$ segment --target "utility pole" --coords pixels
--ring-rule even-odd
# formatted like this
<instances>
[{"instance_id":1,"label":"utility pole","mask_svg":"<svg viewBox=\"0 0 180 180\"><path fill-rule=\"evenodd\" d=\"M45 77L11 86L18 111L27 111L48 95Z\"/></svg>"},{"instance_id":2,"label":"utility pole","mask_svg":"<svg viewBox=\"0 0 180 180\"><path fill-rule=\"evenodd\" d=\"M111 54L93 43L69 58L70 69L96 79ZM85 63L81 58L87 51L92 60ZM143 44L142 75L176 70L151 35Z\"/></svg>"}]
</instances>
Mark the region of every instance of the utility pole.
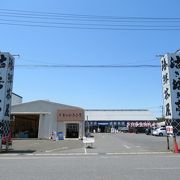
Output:
<instances>
[{"instance_id":1,"label":"utility pole","mask_svg":"<svg viewBox=\"0 0 180 180\"><path fill-rule=\"evenodd\" d=\"M165 119L165 125L166 127L166 122L164 114L164 109L163 105L159 107L161 107L161 109L162 117L160 118L164 121ZM169 135L168 134L167 137L167 150L170 150Z\"/></svg>"},{"instance_id":2,"label":"utility pole","mask_svg":"<svg viewBox=\"0 0 180 180\"><path fill-rule=\"evenodd\" d=\"M179 127L180 119L180 110L179 106L180 96L178 96L180 93L179 83L180 83L179 78L180 80L180 68L179 70L180 62L180 55L176 53L180 52L180 49L179 49L174 53L168 53L161 57L161 63L162 79L163 91L164 107L165 113L164 113L166 121L166 129L167 127L168 126L173 127L173 138L174 152L177 153L179 152L178 145L176 140L176 136L179 131L180 133L180 125ZM169 150L169 138L167 134L167 147Z\"/></svg>"}]
</instances>

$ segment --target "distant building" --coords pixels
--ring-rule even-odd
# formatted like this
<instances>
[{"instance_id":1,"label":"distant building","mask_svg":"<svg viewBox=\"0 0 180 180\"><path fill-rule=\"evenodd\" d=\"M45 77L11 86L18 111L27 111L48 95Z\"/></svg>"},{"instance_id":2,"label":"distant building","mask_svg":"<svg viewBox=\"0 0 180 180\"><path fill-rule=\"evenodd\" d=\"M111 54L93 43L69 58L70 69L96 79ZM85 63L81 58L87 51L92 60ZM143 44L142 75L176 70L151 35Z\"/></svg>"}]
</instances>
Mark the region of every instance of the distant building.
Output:
<instances>
[{"instance_id":1,"label":"distant building","mask_svg":"<svg viewBox=\"0 0 180 180\"><path fill-rule=\"evenodd\" d=\"M123 131L124 130L131 132L132 131L139 132L137 131L142 132L148 127L152 126L156 124L157 120L152 114L150 111L142 109L93 109L88 109L90 110L85 110L85 125L86 131L90 131L91 132L95 131L96 132L100 131L101 132L111 132L113 128L113 130Z\"/></svg>"},{"instance_id":2,"label":"distant building","mask_svg":"<svg viewBox=\"0 0 180 180\"><path fill-rule=\"evenodd\" d=\"M13 104L11 110L11 115L13 120L12 125L13 137L18 138L38 138L47 139L51 137L52 133L56 132L58 134L59 133L63 139L68 138L74 138L81 139L90 132L100 132L107 133L115 131L141 132L143 132L146 128L155 125L157 121L150 111L141 109L92 109L84 110L83 108L62 104L57 103L46 100L40 100L24 103L22 103L22 97L17 95L13 93Z\"/></svg>"}]
</instances>

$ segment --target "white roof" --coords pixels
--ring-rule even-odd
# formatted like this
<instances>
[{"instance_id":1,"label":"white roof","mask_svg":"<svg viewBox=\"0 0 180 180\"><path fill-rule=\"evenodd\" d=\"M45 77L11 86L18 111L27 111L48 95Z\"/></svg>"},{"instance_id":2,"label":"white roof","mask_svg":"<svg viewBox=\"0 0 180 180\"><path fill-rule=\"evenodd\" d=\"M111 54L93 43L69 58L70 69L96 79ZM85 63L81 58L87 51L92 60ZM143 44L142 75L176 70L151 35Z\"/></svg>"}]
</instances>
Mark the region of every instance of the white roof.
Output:
<instances>
[{"instance_id":1,"label":"white roof","mask_svg":"<svg viewBox=\"0 0 180 180\"><path fill-rule=\"evenodd\" d=\"M62 104L57 103L44 100L35 100L37 101L33 101L19 104L15 105L12 106L12 110L11 110L14 114L20 112L18 113L23 112L29 113L33 112L31 113L36 113L43 114L44 112L47 113L51 112L58 109L83 109L78 107Z\"/></svg>"},{"instance_id":2,"label":"white roof","mask_svg":"<svg viewBox=\"0 0 180 180\"><path fill-rule=\"evenodd\" d=\"M141 109L117 109L111 110L105 109L107 110L94 109L96 110L85 110L85 120L94 121L119 121L117 120L122 121L156 121L156 119L150 111Z\"/></svg>"}]
</instances>

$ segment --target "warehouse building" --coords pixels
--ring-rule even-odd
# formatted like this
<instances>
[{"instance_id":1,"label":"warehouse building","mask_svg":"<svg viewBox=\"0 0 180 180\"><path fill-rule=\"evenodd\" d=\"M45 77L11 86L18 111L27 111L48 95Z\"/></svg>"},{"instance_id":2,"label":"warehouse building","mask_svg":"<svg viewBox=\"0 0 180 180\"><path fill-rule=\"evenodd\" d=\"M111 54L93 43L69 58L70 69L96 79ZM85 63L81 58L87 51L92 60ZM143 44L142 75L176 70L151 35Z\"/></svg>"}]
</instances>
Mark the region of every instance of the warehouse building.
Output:
<instances>
[{"instance_id":1,"label":"warehouse building","mask_svg":"<svg viewBox=\"0 0 180 180\"><path fill-rule=\"evenodd\" d=\"M11 105L21 104L22 102L22 100L23 98L17 94L13 93L12 94Z\"/></svg>"},{"instance_id":2,"label":"warehouse building","mask_svg":"<svg viewBox=\"0 0 180 180\"><path fill-rule=\"evenodd\" d=\"M12 129L13 137L18 138L35 138L46 139L51 137L54 132L64 138L77 138L82 139L87 133L92 132L97 132L108 133L114 131L114 130L119 131L138 132L143 132L145 128L150 126L154 126L157 120L150 111L141 109L92 109L84 110L83 108L52 102L45 100L39 100L25 103L21 103L22 97L16 95L15 102L11 109Z\"/></svg>"},{"instance_id":3,"label":"warehouse building","mask_svg":"<svg viewBox=\"0 0 180 180\"><path fill-rule=\"evenodd\" d=\"M40 100L36 100L38 101L35 101L13 105L11 111L11 116L13 120L12 125L12 129L13 137L18 138L39 138L46 139L51 137L52 133L61 134L61 137L66 138L83 138L84 134L84 111L83 109L78 107L61 104L56 103L48 101Z\"/></svg>"},{"instance_id":4,"label":"warehouse building","mask_svg":"<svg viewBox=\"0 0 180 180\"><path fill-rule=\"evenodd\" d=\"M157 120L152 114L149 110L139 109L111 109L113 110L107 109L103 109L105 110L99 109L93 109L89 110L85 110L85 117L86 119L85 124L86 132L106 132L119 131L138 132L142 132L148 127L157 125L156 124Z\"/></svg>"}]
</instances>

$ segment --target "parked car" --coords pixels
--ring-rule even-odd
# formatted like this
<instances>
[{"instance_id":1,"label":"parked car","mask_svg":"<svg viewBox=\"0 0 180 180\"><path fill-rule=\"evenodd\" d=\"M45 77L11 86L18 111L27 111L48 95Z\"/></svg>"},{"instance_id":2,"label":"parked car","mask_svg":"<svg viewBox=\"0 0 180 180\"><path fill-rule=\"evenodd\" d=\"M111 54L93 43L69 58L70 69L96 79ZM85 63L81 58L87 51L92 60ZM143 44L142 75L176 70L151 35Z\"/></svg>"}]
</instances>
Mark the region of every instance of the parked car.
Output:
<instances>
[{"instance_id":1,"label":"parked car","mask_svg":"<svg viewBox=\"0 0 180 180\"><path fill-rule=\"evenodd\" d=\"M166 128L165 127L162 127L158 128L152 132L152 135L157 136L167 136Z\"/></svg>"},{"instance_id":2,"label":"parked car","mask_svg":"<svg viewBox=\"0 0 180 180\"><path fill-rule=\"evenodd\" d=\"M148 135L153 135L153 132L159 127L150 127L146 129L145 130L145 134Z\"/></svg>"},{"instance_id":3,"label":"parked car","mask_svg":"<svg viewBox=\"0 0 180 180\"><path fill-rule=\"evenodd\" d=\"M147 128L146 130L145 128L145 133L146 135L150 135L151 133L151 128Z\"/></svg>"}]
</instances>

